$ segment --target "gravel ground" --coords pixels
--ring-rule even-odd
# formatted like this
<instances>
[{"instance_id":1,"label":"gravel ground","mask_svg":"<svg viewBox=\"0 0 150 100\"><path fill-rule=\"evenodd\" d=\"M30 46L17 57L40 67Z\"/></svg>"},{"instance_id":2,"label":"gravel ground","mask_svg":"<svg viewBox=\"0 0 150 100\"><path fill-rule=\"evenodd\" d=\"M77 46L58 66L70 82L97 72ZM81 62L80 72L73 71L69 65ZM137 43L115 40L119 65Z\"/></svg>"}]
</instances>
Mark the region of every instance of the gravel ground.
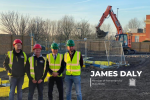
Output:
<instances>
[{"instance_id":1,"label":"gravel ground","mask_svg":"<svg viewBox=\"0 0 150 100\"><path fill-rule=\"evenodd\" d=\"M134 87L129 86L129 78L131 77L119 77L121 76L113 77L101 77L91 78L91 71L101 71L100 69L96 68L90 68L92 67L84 68L82 70L81 78L82 92L83 100L150 100L150 67L150 58L126 58L126 59L130 64L130 66L123 66L117 69L112 69L110 70L117 71L138 71L142 71L142 73L140 77L136 77L136 86ZM122 82L114 82L110 84L110 83L103 86L98 85L90 87L90 77L91 79L108 80L122 80ZM48 85L46 82L44 85L44 100L48 100L48 96L47 93L48 89ZM54 95L54 100L58 100L58 92L56 86L57 85L55 85L53 93ZM23 90L23 100L27 100L28 90L28 88L27 88ZM74 86L73 85L72 94L72 100L77 100ZM1 72L0 75L1 78L2 76L2 79L8 79L6 72ZM34 99L32 100L37 100L38 92L37 94L37 89L35 90ZM66 99L65 86L66 88L65 81L64 83L64 99ZM8 100L8 97L4 97L6 98L0 98L0 100ZM15 95L15 100L16 100L16 93ZM98 58L95 59L98 60Z\"/></svg>"}]
</instances>

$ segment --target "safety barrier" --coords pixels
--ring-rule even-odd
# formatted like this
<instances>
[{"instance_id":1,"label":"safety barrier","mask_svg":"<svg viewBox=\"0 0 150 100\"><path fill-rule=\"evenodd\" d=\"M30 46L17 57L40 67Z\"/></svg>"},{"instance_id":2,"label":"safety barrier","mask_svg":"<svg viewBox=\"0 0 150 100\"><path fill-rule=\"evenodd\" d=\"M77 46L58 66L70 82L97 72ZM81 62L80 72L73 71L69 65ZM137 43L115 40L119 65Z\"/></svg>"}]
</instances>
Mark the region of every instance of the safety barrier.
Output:
<instances>
[{"instance_id":1,"label":"safety barrier","mask_svg":"<svg viewBox=\"0 0 150 100\"><path fill-rule=\"evenodd\" d=\"M9 80L2 80L0 79L1 80L0 85L5 86L10 86Z\"/></svg>"},{"instance_id":2,"label":"safety barrier","mask_svg":"<svg viewBox=\"0 0 150 100\"><path fill-rule=\"evenodd\" d=\"M105 61L93 61L87 60L83 62L89 64L94 64L101 65L110 66L114 64L116 64L116 63L109 61L111 62Z\"/></svg>"},{"instance_id":3,"label":"safety barrier","mask_svg":"<svg viewBox=\"0 0 150 100\"><path fill-rule=\"evenodd\" d=\"M0 97L5 97L9 96L10 87L0 87Z\"/></svg>"},{"instance_id":4,"label":"safety barrier","mask_svg":"<svg viewBox=\"0 0 150 100\"><path fill-rule=\"evenodd\" d=\"M0 68L0 72L6 71L5 68Z\"/></svg>"}]
</instances>

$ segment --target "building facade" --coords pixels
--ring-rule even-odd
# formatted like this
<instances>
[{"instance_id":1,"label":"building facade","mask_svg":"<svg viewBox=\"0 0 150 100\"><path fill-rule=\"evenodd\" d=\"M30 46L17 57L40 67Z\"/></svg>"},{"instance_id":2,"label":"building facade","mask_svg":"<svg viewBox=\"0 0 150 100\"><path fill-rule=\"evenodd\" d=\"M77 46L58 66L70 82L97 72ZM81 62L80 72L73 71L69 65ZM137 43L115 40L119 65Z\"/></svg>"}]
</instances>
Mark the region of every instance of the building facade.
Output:
<instances>
[{"instance_id":1,"label":"building facade","mask_svg":"<svg viewBox=\"0 0 150 100\"><path fill-rule=\"evenodd\" d=\"M146 15L145 25L146 23L146 25L144 29L143 33L128 33L128 37L131 37L132 42L142 42L146 40L150 41L150 15Z\"/></svg>"}]
</instances>

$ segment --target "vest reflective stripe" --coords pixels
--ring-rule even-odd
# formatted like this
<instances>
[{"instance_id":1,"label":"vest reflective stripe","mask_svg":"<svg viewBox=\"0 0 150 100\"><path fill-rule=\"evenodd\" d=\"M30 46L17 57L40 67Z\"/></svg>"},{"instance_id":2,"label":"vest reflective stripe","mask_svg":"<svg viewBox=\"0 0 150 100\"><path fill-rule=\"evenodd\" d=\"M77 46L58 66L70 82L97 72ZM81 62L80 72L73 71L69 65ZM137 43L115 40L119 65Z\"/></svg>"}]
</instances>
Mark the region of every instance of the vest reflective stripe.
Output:
<instances>
[{"instance_id":1,"label":"vest reflective stripe","mask_svg":"<svg viewBox=\"0 0 150 100\"><path fill-rule=\"evenodd\" d=\"M44 65L44 69L43 74L43 76L46 70L46 66L47 58L45 57L43 57L45 61Z\"/></svg>"},{"instance_id":2,"label":"vest reflective stripe","mask_svg":"<svg viewBox=\"0 0 150 100\"><path fill-rule=\"evenodd\" d=\"M35 75L35 73L34 72L30 72L30 74Z\"/></svg>"},{"instance_id":3,"label":"vest reflective stripe","mask_svg":"<svg viewBox=\"0 0 150 100\"><path fill-rule=\"evenodd\" d=\"M12 66L13 62L13 54L12 53L14 52L10 51L9 54L10 57L8 57L12 59L9 59L9 64L11 64Z\"/></svg>"},{"instance_id":4,"label":"vest reflective stripe","mask_svg":"<svg viewBox=\"0 0 150 100\"><path fill-rule=\"evenodd\" d=\"M58 53L56 58L55 60L52 54L53 53L51 53L47 55L47 58L49 62L49 67L52 71L56 72L61 68L61 64L63 56L63 55ZM62 76L62 74L59 76L57 77L60 77ZM52 76L51 74L50 76Z\"/></svg>"},{"instance_id":5,"label":"vest reflective stripe","mask_svg":"<svg viewBox=\"0 0 150 100\"><path fill-rule=\"evenodd\" d=\"M13 61L13 57L14 57L13 51L8 51L8 54L7 52L9 59L9 64L8 64L11 70L12 70ZM24 58L24 67L26 65L27 57L25 53L26 52L23 52ZM13 75L10 73L8 73L8 75Z\"/></svg>"},{"instance_id":6,"label":"vest reflective stripe","mask_svg":"<svg viewBox=\"0 0 150 100\"><path fill-rule=\"evenodd\" d=\"M67 63L67 65L75 66L78 66L79 64L79 62L75 63L77 64ZM81 52L77 52L77 61L79 61L79 53ZM66 60L67 62L67 54L65 55L66 57L65 56ZM69 55L69 57L70 57L70 56Z\"/></svg>"},{"instance_id":7,"label":"vest reflective stripe","mask_svg":"<svg viewBox=\"0 0 150 100\"><path fill-rule=\"evenodd\" d=\"M80 75L81 73L81 69L79 61L80 61L80 53L81 52L77 51L74 53L74 55L72 59L72 62L70 56L68 52L66 54L65 52L64 60L66 63L66 75Z\"/></svg>"},{"instance_id":8,"label":"vest reflective stripe","mask_svg":"<svg viewBox=\"0 0 150 100\"><path fill-rule=\"evenodd\" d=\"M32 66L30 69L34 69Z\"/></svg>"},{"instance_id":9,"label":"vest reflective stripe","mask_svg":"<svg viewBox=\"0 0 150 100\"><path fill-rule=\"evenodd\" d=\"M27 61L27 57L25 53L26 52L23 52L24 58L24 64L25 66Z\"/></svg>"},{"instance_id":10,"label":"vest reflective stripe","mask_svg":"<svg viewBox=\"0 0 150 100\"><path fill-rule=\"evenodd\" d=\"M80 69L78 70L73 70L71 69L72 72L76 72L80 71ZM70 71L70 69L67 69L67 71Z\"/></svg>"},{"instance_id":11,"label":"vest reflective stripe","mask_svg":"<svg viewBox=\"0 0 150 100\"><path fill-rule=\"evenodd\" d=\"M48 54L49 64L51 66L61 66L62 55L60 53L60 63L58 64L53 64L49 61L52 61L50 59L51 57L50 56L52 55Z\"/></svg>"},{"instance_id":12,"label":"vest reflective stripe","mask_svg":"<svg viewBox=\"0 0 150 100\"><path fill-rule=\"evenodd\" d=\"M33 56L29 58L30 66L30 74L33 79L35 79L34 66L34 57Z\"/></svg>"},{"instance_id":13,"label":"vest reflective stripe","mask_svg":"<svg viewBox=\"0 0 150 100\"><path fill-rule=\"evenodd\" d=\"M35 79L34 64L34 56L33 56L29 58L30 68L30 74L33 79ZM45 61L44 64L43 75L44 75L46 68L46 61L47 61L46 57L43 57Z\"/></svg>"}]
</instances>

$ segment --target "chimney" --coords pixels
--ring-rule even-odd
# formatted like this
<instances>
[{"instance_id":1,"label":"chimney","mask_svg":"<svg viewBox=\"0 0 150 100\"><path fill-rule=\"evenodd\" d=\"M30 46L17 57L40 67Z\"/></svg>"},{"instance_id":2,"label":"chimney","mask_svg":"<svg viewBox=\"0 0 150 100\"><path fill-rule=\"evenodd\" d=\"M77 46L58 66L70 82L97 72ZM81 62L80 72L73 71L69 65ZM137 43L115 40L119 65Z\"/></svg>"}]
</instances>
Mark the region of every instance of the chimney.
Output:
<instances>
[{"instance_id":1,"label":"chimney","mask_svg":"<svg viewBox=\"0 0 150 100\"><path fill-rule=\"evenodd\" d=\"M146 21L145 19L146 29L146 33L145 31L146 35L146 40L150 40L150 15L146 15Z\"/></svg>"}]
</instances>

